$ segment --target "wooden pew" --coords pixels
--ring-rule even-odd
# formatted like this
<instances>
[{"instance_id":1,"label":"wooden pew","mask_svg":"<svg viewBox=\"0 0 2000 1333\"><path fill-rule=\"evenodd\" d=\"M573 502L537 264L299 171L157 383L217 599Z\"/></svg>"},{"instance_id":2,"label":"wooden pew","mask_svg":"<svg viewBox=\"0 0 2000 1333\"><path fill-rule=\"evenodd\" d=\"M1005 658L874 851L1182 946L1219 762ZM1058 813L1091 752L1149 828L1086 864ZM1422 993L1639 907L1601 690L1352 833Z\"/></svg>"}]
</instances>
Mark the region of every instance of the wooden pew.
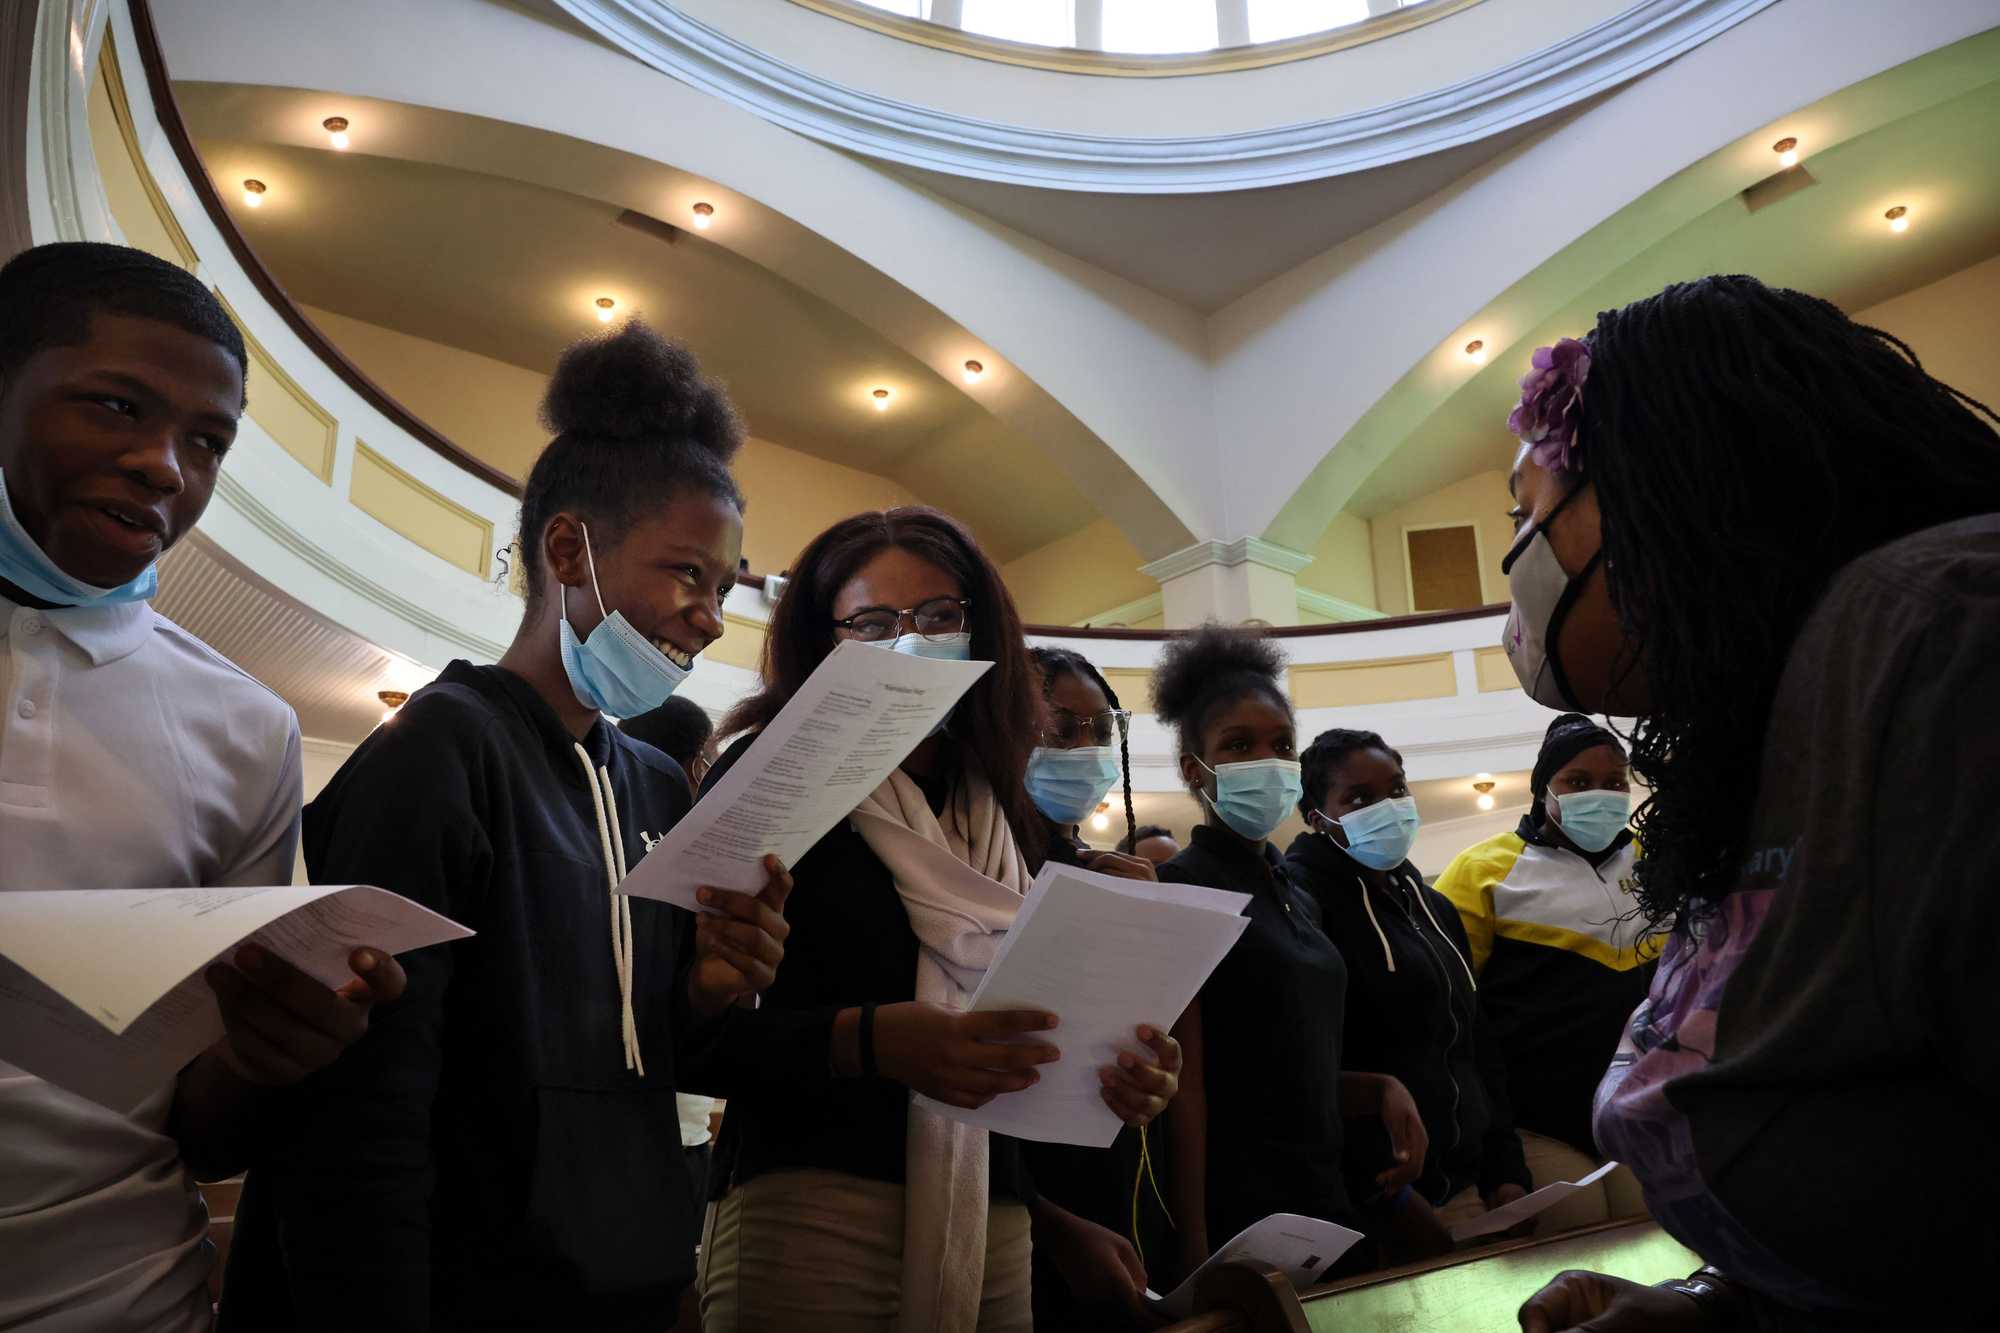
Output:
<instances>
[{"instance_id":1,"label":"wooden pew","mask_svg":"<svg viewBox=\"0 0 2000 1333\"><path fill-rule=\"evenodd\" d=\"M1555 1274L1573 1268L1596 1270L1646 1283L1687 1274L1701 1261L1648 1220L1624 1219L1550 1237L1504 1242L1293 1293L1277 1271L1250 1265L1226 1265L1233 1273L1197 1290L1197 1317L1167 1326L1163 1333L1404 1333L1455 1330L1505 1330L1514 1328L1517 1307Z\"/></svg>"}]
</instances>

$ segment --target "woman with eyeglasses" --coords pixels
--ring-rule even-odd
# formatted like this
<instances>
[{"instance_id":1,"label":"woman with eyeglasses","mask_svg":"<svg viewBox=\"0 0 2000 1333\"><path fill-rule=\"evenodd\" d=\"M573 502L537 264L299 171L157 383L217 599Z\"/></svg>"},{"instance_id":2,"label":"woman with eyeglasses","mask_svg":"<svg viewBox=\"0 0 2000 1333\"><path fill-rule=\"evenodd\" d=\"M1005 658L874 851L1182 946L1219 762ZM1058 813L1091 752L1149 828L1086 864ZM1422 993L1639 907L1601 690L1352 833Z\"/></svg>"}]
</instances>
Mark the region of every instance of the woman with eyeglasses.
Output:
<instances>
[{"instance_id":1,"label":"woman with eyeglasses","mask_svg":"<svg viewBox=\"0 0 2000 1333\"><path fill-rule=\"evenodd\" d=\"M1399 753L1374 732L1335 728L1318 735L1302 756L1302 791L1297 805L1308 826L1287 848L1285 867L1315 901L1325 930L1346 961L1349 982L1344 1058L1348 1063L1393 1074L1410 1090L1430 1136L1430 1151L1410 1192L1390 1200L1407 1235L1427 1237L1430 1249L1450 1249L1449 1227L1525 1196L1532 1182L1509 1109L1499 1047L1487 1026L1463 928L1450 900L1428 887L1409 857L1420 820ZM1362 1165L1384 1151L1356 1134L1349 1151Z\"/></svg>"},{"instance_id":2,"label":"woman with eyeglasses","mask_svg":"<svg viewBox=\"0 0 2000 1333\"><path fill-rule=\"evenodd\" d=\"M772 1330L1029 1329L1031 1249L1047 1249L1076 1288L1137 1312L1145 1278L1120 1238L1037 1196L1018 1144L913 1105L912 1092L968 1109L1035 1083L1038 1066L1063 1057L1059 1016L1040 1012L964 1012L1045 852L1045 823L1028 796L1024 778L1041 716L1040 682L1026 655L1019 619L997 569L958 522L930 508L910 507L853 516L822 533L801 553L768 628L761 691L734 710L723 731L752 733L771 722L838 642L859 641L887 651L994 663L948 718L852 815L797 862L785 968L758 1008L730 1011L716 1052L714 1090L729 1098L701 1261L703 1327L713 1333ZM1133 1040L1129 1062L1104 1066L1104 1101L1128 1124L1148 1124L1175 1093L1180 1050L1163 1031ZM716 783L749 744L746 734L713 767Z\"/></svg>"},{"instance_id":3,"label":"woman with eyeglasses","mask_svg":"<svg viewBox=\"0 0 2000 1333\"><path fill-rule=\"evenodd\" d=\"M1313 898L1296 883L1269 839L1297 802L1301 790L1293 710L1283 687L1285 660L1270 639L1213 625L1168 644L1153 675L1154 712L1177 733L1182 778L1207 812L1187 848L1158 869L1162 881L1203 885L1248 894L1247 928L1173 1030L1184 1051L1181 1091L1170 1114L1172 1203L1183 1263L1190 1271L1239 1231L1273 1213L1296 1213L1378 1232L1376 1224L1363 1224L1347 1184L1343 1149L1348 1117L1378 1116L1389 1131L1394 1161L1372 1180L1371 1189L1391 1195L1416 1178L1424 1163L1428 1139L1409 1092L1392 1076L1344 1071L1342 1043L1347 989L1347 965L1322 928ZM1361 1271L1377 1247L1357 1245L1341 1270Z\"/></svg>"},{"instance_id":4,"label":"woman with eyeglasses","mask_svg":"<svg viewBox=\"0 0 2000 1333\"><path fill-rule=\"evenodd\" d=\"M1128 835L1137 828L1129 780L1128 719L1109 683L1090 661L1071 649L1037 646L1028 651L1041 679L1043 714L1038 743L1029 756L1025 780L1031 799L1047 823L1047 859L1127 879L1155 880L1154 863L1141 857L1091 849L1081 840L1079 828L1121 780ZM1024 1144L1038 1190L1067 1210L1131 1241L1133 1262L1161 1276L1149 1284L1160 1290L1172 1285L1159 1261L1170 1260L1171 1225L1153 1163L1162 1142L1156 1130L1127 1126L1108 1149L1041 1143ZM1040 1331L1095 1330L1131 1324L1131 1309L1119 1303L1108 1306L1072 1289L1052 1257L1038 1253L1034 1268L1035 1328Z\"/></svg>"}]
</instances>

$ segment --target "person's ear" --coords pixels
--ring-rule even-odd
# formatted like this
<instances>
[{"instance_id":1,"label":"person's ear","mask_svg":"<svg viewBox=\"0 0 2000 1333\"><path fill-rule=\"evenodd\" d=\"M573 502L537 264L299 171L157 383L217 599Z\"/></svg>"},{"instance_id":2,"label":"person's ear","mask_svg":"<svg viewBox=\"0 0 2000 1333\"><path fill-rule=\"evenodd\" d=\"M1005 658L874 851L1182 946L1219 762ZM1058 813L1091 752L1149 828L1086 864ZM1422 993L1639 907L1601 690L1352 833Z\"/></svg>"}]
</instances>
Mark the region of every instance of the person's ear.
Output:
<instances>
[{"instance_id":1,"label":"person's ear","mask_svg":"<svg viewBox=\"0 0 2000 1333\"><path fill-rule=\"evenodd\" d=\"M1193 791L1206 791L1205 783L1206 773L1194 755L1187 753L1179 755L1179 766L1184 786Z\"/></svg>"},{"instance_id":2,"label":"person's ear","mask_svg":"<svg viewBox=\"0 0 2000 1333\"><path fill-rule=\"evenodd\" d=\"M581 522L574 514L560 512L550 518L542 534L544 565L557 582L572 588L583 588L589 583L589 576Z\"/></svg>"}]
</instances>

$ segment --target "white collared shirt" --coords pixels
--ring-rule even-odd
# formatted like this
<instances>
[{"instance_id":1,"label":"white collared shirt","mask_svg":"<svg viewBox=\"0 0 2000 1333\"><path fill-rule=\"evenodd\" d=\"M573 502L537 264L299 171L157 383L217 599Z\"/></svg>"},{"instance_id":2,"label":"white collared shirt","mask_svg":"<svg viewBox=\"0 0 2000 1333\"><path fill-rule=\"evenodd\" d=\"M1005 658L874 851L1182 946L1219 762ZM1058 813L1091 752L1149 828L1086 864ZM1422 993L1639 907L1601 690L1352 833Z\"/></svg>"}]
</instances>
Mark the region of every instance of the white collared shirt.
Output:
<instances>
[{"instance_id":1,"label":"white collared shirt","mask_svg":"<svg viewBox=\"0 0 2000 1333\"><path fill-rule=\"evenodd\" d=\"M291 881L303 791L297 717L280 698L143 602L97 608L29 609L0 599L0 890L287 884ZM0 1250L8 1276L0 1285L0 1329L29 1324L40 1332L206 1329L209 1325L207 1215L166 1129L171 1085L122 1116L0 1062Z\"/></svg>"}]
</instances>

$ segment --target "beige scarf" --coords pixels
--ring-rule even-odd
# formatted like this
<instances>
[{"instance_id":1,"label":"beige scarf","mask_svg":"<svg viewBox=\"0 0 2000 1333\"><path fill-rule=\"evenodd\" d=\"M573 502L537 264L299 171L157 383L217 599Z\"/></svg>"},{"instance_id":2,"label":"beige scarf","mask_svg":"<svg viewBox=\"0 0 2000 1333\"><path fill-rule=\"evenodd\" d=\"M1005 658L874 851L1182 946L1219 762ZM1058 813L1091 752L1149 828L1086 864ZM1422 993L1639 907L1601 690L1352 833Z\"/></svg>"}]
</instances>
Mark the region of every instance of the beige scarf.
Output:
<instances>
[{"instance_id":1,"label":"beige scarf","mask_svg":"<svg viewBox=\"0 0 2000 1333\"><path fill-rule=\"evenodd\" d=\"M920 943L915 999L963 1009L992 961L1031 881L1006 820L986 782L968 772L950 829L943 828L917 784L898 769L855 810L852 821L876 856L888 867ZM988 1134L911 1104L907 1128L903 1289L899 1327L902 1333L973 1333L977 1326L983 1285L988 1201Z\"/></svg>"}]
</instances>

